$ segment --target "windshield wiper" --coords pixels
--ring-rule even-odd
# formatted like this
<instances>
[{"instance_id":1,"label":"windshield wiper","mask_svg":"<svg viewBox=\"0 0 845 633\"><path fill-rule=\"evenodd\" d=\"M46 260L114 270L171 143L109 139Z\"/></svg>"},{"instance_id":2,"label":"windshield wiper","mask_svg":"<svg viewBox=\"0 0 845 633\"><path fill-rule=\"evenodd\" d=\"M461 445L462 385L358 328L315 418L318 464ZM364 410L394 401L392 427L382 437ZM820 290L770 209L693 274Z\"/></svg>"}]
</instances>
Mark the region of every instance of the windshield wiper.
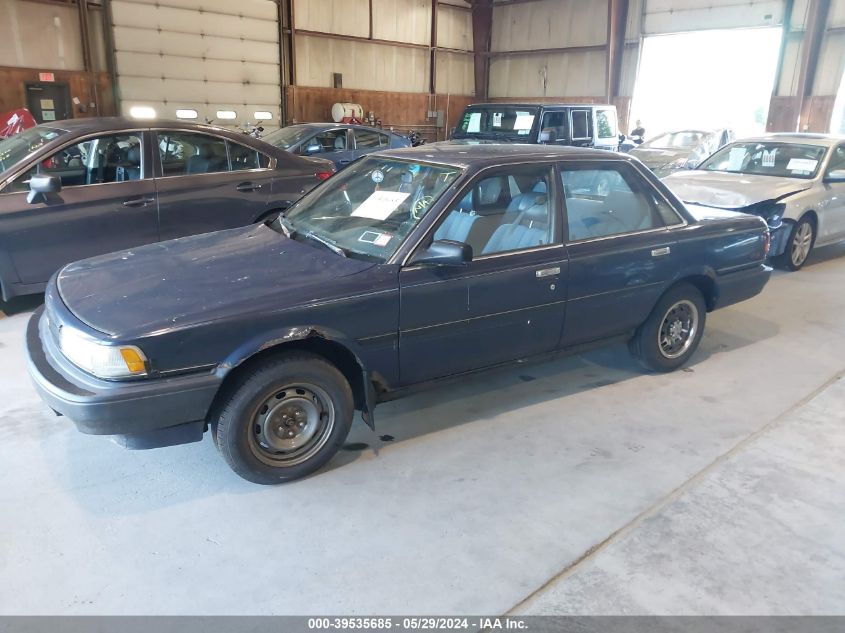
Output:
<instances>
[{"instance_id":1,"label":"windshield wiper","mask_svg":"<svg viewBox=\"0 0 845 633\"><path fill-rule=\"evenodd\" d=\"M311 239L321 244L329 249L333 252L343 257L348 258L348 251L330 240L310 231L304 234L304 237Z\"/></svg>"},{"instance_id":2,"label":"windshield wiper","mask_svg":"<svg viewBox=\"0 0 845 633\"><path fill-rule=\"evenodd\" d=\"M293 239L296 233L296 231L293 226L291 222L282 214L277 217L277 221L284 235L289 239Z\"/></svg>"}]
</instances>

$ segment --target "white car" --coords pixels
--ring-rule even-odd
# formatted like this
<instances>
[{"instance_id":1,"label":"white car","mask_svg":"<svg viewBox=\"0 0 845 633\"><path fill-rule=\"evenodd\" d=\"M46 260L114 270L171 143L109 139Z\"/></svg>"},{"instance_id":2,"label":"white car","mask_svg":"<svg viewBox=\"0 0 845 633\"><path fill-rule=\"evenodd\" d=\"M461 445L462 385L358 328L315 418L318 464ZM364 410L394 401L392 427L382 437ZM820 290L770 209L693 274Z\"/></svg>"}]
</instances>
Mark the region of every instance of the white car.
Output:
<instances>
[{"instance_id":1,"label":"white car","mask_svg":"<svg viewBox=\"0 0 845 633\"><path fill-rule=\"evenodd\" d=\"M781 266L792 271L801 269L814 246L823 246L845 239L845 138L819 134L774 134L765 136L743 139L726 146L708 158L696 170L675 172L662 181L686 204L746 212L763 217L769 225L771 236L770 256Z\"/></svg>"}]
</instances>

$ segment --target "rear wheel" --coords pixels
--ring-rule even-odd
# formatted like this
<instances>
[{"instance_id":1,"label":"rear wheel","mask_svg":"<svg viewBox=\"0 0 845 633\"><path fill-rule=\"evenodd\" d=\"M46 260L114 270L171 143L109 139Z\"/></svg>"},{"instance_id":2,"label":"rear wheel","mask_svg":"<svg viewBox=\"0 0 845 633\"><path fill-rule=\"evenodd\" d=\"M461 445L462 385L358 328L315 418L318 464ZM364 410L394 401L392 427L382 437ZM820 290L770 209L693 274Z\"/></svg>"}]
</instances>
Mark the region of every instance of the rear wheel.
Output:
<instances>
[{"instance_id":1,"label":"rear wheel","mask_svg":"<svg viewBox=\"0 0 845 633\"><path fill-rule=\"evenodd\" d=\"M258 484L276 484L297 479L316 471L332 457L345 440L350 428L354 411L353 397L349 384L338 369L317 355L298 353L275 358L262 363L249 372L229 394L221 407L215 426L215 437L218 448L229 466L241 477Z\"/></svg>"},{"instance_id":2,"label":"rear wheel","mask_svg":"<svg viewBox=\"0 0 845 633\"><path fill-rule=\"evenodd\" d=\"M629 348L634 356L647 368L659 372L667 372L678 368L690 358L697 348L702 336L706 319L706 306L700 291L690 284L681 283L668 290L659 301L646 321L638 330L629 343Z\"/></svg>"},{"instance_id":3,"label":"rear wheel","mask_svg":"<svg viewBox=\"0 0 845 633\"><path fill-rule=\"evenodd\" d=\"M776 263L781 267L787 270L796 271L802 268L806 261L813 247L816 235L815 234L816 229L815 224L810 217L804 215L793 227L790 233L784 253L776 259Z\"/></svg>"}]
</instances>

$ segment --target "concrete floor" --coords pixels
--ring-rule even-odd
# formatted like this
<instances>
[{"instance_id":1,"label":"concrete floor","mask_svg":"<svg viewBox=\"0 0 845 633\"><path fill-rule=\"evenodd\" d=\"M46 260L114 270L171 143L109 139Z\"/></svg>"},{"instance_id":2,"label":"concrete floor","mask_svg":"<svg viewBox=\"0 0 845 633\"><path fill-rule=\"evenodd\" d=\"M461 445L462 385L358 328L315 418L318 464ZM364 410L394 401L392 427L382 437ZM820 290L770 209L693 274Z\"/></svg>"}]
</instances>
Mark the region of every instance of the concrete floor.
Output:
<instances>
[{"instance_id":1,"label":"concrete floor","mask_svg":"<svg viewBox=\"0 0 845 633\"><path fill-rule=\"evenodd\" d=\"M380 407L376 435L358 421L348 442L367 448L343 451L322 473L289 486L256 487L232 475L209 442L147 452L127 452L104 439L81 435L65 420L46 411L29 385L22 358L27 304L12 306L22 312L0 320L0 614L263 614L740 613L845 614L845 381L838 380L845 368L845 246L821 251L800 274L777 273L761 297L710 315L702 344L690 367L670 375L644 375L621 346L555 362L500 371Z\"/></svg>"}]
</instances>

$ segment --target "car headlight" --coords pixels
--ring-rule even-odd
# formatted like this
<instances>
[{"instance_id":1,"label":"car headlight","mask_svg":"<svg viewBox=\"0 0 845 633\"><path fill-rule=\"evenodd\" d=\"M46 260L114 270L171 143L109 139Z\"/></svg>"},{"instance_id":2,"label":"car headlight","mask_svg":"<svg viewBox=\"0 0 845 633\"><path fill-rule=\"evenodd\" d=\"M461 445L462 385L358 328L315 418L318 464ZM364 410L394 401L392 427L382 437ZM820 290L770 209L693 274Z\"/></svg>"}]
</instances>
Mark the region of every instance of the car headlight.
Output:
<instances>
[{"instance_id":1,"label":"car headlight","mask_svg":"<svg viewBox=\"0 0 845 633\"><path fill-rule=\"evenodd\" d=\"M106 345L70 328L65 327L60 330L59 343L62 354L74 364L89 373L101 378L121 378L147 375L147 359L141 350L135 346L116 346Z\"/></svg>"}]
</instances>

